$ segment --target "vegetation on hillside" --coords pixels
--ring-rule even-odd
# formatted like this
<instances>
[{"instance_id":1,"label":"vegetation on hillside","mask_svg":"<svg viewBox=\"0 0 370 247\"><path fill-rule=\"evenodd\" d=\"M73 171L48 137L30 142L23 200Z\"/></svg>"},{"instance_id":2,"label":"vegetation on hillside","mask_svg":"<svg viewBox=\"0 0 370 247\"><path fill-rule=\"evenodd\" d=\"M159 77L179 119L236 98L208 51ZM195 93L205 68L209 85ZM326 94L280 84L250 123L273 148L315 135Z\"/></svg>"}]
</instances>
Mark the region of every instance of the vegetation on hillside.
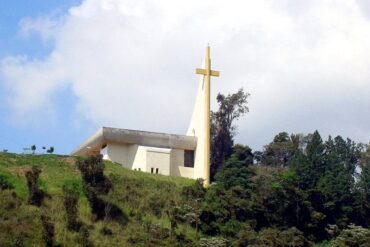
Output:
<instances>
[{"instance_id":1,"label":"vegetation on hillside","mask_svg":"<svg viewBox=\"0 0 370 247\"><path fill-rule=\"evenodd\" d=\"M100 156L85 159L52 155L22 155L6 153L0 154L0 246L311 246L315 243L322 242L321 246L369 246L370 204L370 148L339 136L323 141L318 132L305 136L280 133L263 149L258 166L254 153L248 146L238 145L233 146L232 153L215 175L215 183L205 190L200 179L196 181L178 177L169 177L128 170L117 164L102 161Z\"/></svg>"},{"instance_id":2,"label":"vegetation on hillside","mask_svg":"<svg viewBox=\"0 0 370 247\"><path fill-rule=\"evenodd\" d=\"M344 240L335 240L331 246L370 246L370 242L364 240L369 232L370 220L370 164L369 160L370 150L368 146L356 143L348 139L344 140L341 136L323 141L317 131L306 136L300 135L289 135L283 132L278 134L270 144L266 145L261 154L261 160L258 164L253 152L248 146L235 145L232 153L215 177L215 183L205 194L203 206L200 215L202 232L208 235L221 236L227 239L235 246L309 246L315 242L328 241L337 237Z\"/></svg>"},{"instance_id":3,"label":"vegetation on hillside","mask_svg":"<svg viewBox=\"0 0 370 247\"><path fill-rule=\"evenodd\" d=\"M67 157L52 155L25 155L6 153L0 153L0 246L177 246L188 242L190 246L198 243L196 230L186 223L179 222L171 231L171 221L169 216L173 208L185 205L182 193L183 188L194 183L193 180L154 175L129 170L110 162L103 162L98 158L78 161L73 157ZM41 190L44 196L33 204L34 195L39 195ZM32 172L31 184L28 178ZM82 168L84 164L90 166ZM33 183L35 177L37 182Z\"/></svg>"},{"instance_id":4,"label":"vegetation on hillside","mask_svg":"<svg viewBox=\"0 0 370 247\"><path fill-rule=\"evenodd\" d=\"M18 154L0 153L0 246L202 246L206 247L247 246L295 247L316 246L349 247L370 247L370 146L356 143L340 136L323 141L318 131L308 135L280 133L261 151L253 151L247 146L233 144L236 131L235 121L249 110L246 106L248 94L241 89L237 93L226 96L218 94L219 109L212 113L212 186L204 188L201 180L193 180L177 177L171 177L128 170L115 163L103 161L101 156L86 158L51 155Z\"/></svg>"}]
</instances>

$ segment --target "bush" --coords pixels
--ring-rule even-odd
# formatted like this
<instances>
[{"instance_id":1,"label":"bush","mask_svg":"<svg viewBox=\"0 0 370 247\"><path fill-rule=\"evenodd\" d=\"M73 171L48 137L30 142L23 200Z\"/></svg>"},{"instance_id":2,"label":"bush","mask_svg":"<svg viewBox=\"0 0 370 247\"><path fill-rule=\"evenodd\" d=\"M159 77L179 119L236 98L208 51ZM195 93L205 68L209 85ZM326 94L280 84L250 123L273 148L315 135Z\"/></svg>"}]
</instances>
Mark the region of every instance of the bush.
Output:
<instances>
[{"instance_id":1,"label":"bush","mask_svg":"<svg viewBox=\"0 0 370 247\"><path fill-rule=\"evenodd\" d=\"M105 236L111 236L113 235L113 231L109 228L105 226L100 230L100 232L101 234Z\"/></svg>"},{"instance_id":2,"label":"bush","mask_svg":"<svg viewBox=\"0 0 370 247\"><path fill-rule=\"evenodd\" d=\"M241 223L239 221L233 220L227 221L224 225L220 226L220 231L222 235L228 237L232 237L236 236L241 229Z\"/></svg>"},{"instance_id":3,"label":"bush","mask_svg":"<svg viewBox=\"0 0 370 247\"><path fill-rule=\"evenodd\" d=\"M367 229L360 226L350 225L348 229L343 230L336 239L332 242L331 247L366 247L370 246L370 229Z\"/></svg>"},{"instance_id":4,"label":"bush","mask_svg":"<svg viewBox=\"0 0 370 247\"><path fill-rule=\"evenodd\" d=\"M27 180L27 184L29 192L29 196L28 200L29 204L39 206L41 206L43 200L45 196L45 193L39 188L38 181L39 176L41 172L42 171L38 168L34 166L30 171L27 171L25 175Z\"/></svg>"},{"instance_id":5,"label":"bush","mask_svg":"<svg viewBox=\"0 0 370 247\"><path fill-rule=\"evenodd\" d=\"M85 192L89 203L96 220L113 220L117 222L122 225L123 225L127 224L128 220L128 218L120 208L113 204L109 202L105 202L105 201L98 197L94 190L91 187L87 186L85 188Z\"/></svg>"},{"instance_id":6,"label":"bush","mask_svg":"<svg viewBox=\"0 0 370 247\"><path fill-rule=\"evenodd\" d=\"M203 185L204 180L202 179L197 179L194 184L187 186L185 186L182 190L182 194L186 200L199 200L204 198L206 191L206 190Z\"/></svg>"},{"instance_id":7,"label":"bush","mask_svg":"<svg viewBox=\"0 0 370 247\"><path fill-rule=\"evenodd\" d=\"M82 247L93 247L94 245L90 242L89 238L90 234L89 230L87 226L83 226L83 228L82 226L79 232L79 236L78 241L80 243Z\"/></svg>"},{"instance_id":8,"label":"bush","mask_svg":"<svg viewBox=\"0 0 370 247\"><path fill-rule=\"evenodd\" d=\"M63 185L64 199L64 206L66 211L67 217L67 229L77 231L81 228L81 224L78 220L78 209L79 189L79 184L72 181L73 182L67 182Z\"/></svg>"},{"instance_id":9,"label":"bush","mask_svg":"<svg viewBox=\"0 0 370 247\"><path fill-rule=\"evenodd\" d=\"M160 217L162 216L162 212L163 210L166 206L166 201L164 197L157 194L152 195L154 196L149 197L148 202L148 208L155 216Z\"/></svg>"},{"instance_id":10,"label":"bush","mask_svg":"<svg viewBox=\"0 0 370 247\"><path fill-rule=\"evenodd\" d=\"M234 242L234 246L251 246L255 247L260 246L286 247L308 247L313 245L304 237L302 232L295 228L290 228L286 230L282 230L275 228L266 228L257 233L250 226L246 225L238 234L238 240Z\"/></svg>"},{"instance_id":11,"label":"bush","mask_svg":"<svg viewBox=\"0 0 370 247\"><path fill-rule=\"evenodd\" d=\"M219 237L215 237L211 238L204 238L200 239L200 246L203 247L225 247L230 246L230 245L227 239Z\"/></svg>"},{"instance_id":12,"label":"bush","mask_svg":"<svg viewBox=\"0 0 370 247\"><path fill-rule=\"evenodd\" d=\"M25 241L26 243L26 237L24 233L19 233L15 235L12 240L10 245L13 247L26 247Z\"/></svg>"},{"instance_id":13,"label":"bush","mask_svg":"<svg viewBox=\"0 0 370 247\"><path fill-rule=\"evenodd\" d=\"M99 155L95 156L77 160L77 166L79 170L80 170L85 184L95 189L97 193L102 194L108 194L112 187L112 184L110 180L106 177L105 177L103 172L105 167L102 159L102 155Z\"/></svg>"},{"instance_id":14,"label":"bush","mask_svg":"<svg viewBox=\"0 0 370 247\"><path fill-rule=\"evenodd\" d=\"M43 228L43 238L45 242L47 247L51 247L55 245L53 245L54 239L54 225L50 218L44 215L41 215L41 219Z\"/></svg>"},{"instance_id":15,"label":"bush","mask_svg":"<svg viewBox=\"0 0 370 247\"><path fill-rule=\"evenodd\" d=\"M9 179L6 175L2 174L0 174L0 190L11 189L15 188L14 187L13 185L9 180Z\"/></svg>"}]
</instances>

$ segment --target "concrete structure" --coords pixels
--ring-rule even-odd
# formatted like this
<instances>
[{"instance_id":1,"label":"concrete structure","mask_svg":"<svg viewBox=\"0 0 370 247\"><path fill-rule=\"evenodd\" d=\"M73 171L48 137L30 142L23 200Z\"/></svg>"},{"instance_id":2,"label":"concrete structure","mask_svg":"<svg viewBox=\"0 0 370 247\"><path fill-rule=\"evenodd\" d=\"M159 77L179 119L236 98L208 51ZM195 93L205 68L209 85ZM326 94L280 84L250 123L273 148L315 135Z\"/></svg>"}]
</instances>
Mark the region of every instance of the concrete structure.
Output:
<instances>
[{"instance_id":1,"label":"concrete structure","mask_svg":"<svg viewBox=\"0 0 370 247\"><path fill-rule=\"evenodd\" d=\"M103 154L104 159L110 160L119 163L123 166L128 168L145 172L157 173L165 175L186 177L195 179L200 178L204 178L206 186L209 185L210 159L210 76L219 76L219 72L211 70L210 49L208 45L206 53L206 58L204 64L205 68L196 70L196 73L201 75L197 96L191 121L186 135L179 135L113 128L104 127L99 130L91 137L71 153L74 155L88 155Z\"/></svg>"}]
</instances>

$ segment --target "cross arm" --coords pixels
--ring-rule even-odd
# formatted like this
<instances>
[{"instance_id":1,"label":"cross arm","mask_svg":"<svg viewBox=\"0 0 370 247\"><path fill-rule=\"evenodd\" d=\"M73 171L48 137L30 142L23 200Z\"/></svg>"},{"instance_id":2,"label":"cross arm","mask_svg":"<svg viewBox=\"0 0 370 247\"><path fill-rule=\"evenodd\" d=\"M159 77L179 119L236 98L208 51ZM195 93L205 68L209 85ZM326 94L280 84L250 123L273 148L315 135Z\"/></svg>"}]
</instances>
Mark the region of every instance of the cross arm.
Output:
<instances>
[{"instance_id":1,"label":"cross arm","mask_svg":"<svg viewBox=\"0 0 370 247\"><path fill-rule=\"evenodd\" d=\"M205 69L201 69L197 68L196 70L196 74L207 75L207 70ZM220 75L219 71L211 70L210 73L211 76L219 77L219 73Z\"/></svg>"}]
</instances>

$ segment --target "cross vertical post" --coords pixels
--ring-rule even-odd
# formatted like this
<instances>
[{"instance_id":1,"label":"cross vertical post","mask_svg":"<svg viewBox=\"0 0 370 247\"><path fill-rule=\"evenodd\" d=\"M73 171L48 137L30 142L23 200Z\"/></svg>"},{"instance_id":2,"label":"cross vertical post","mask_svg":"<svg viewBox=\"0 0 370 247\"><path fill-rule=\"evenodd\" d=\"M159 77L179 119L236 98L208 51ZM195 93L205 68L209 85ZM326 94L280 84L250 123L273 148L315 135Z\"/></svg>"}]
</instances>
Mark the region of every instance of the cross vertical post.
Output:
<instances>
[{"instance_id":1,"label":"cross vertical post","mask_svg":"<svg viewBox=\"0 0 370 247\"><path fill-rule=\"evenodd\" d=\"M208 44L206 51L205 68L203 69L196 69L196 74L204 75L204 86L205 94L204 101L205 99L204 106L204 115L205 119L204 124L204 132L205 130L204 136L205 140L204 141L204 153L205 157L204 158L205 162L204 167L204 179L205 177L204 186L208 187L210 183L210 148L211 142L210 144L211 139L210 132L210 117L211 119L210 112L210 77L213 76L219 77L219 71L211 70L210 47Z\"/></svg>"}]
</instances>

